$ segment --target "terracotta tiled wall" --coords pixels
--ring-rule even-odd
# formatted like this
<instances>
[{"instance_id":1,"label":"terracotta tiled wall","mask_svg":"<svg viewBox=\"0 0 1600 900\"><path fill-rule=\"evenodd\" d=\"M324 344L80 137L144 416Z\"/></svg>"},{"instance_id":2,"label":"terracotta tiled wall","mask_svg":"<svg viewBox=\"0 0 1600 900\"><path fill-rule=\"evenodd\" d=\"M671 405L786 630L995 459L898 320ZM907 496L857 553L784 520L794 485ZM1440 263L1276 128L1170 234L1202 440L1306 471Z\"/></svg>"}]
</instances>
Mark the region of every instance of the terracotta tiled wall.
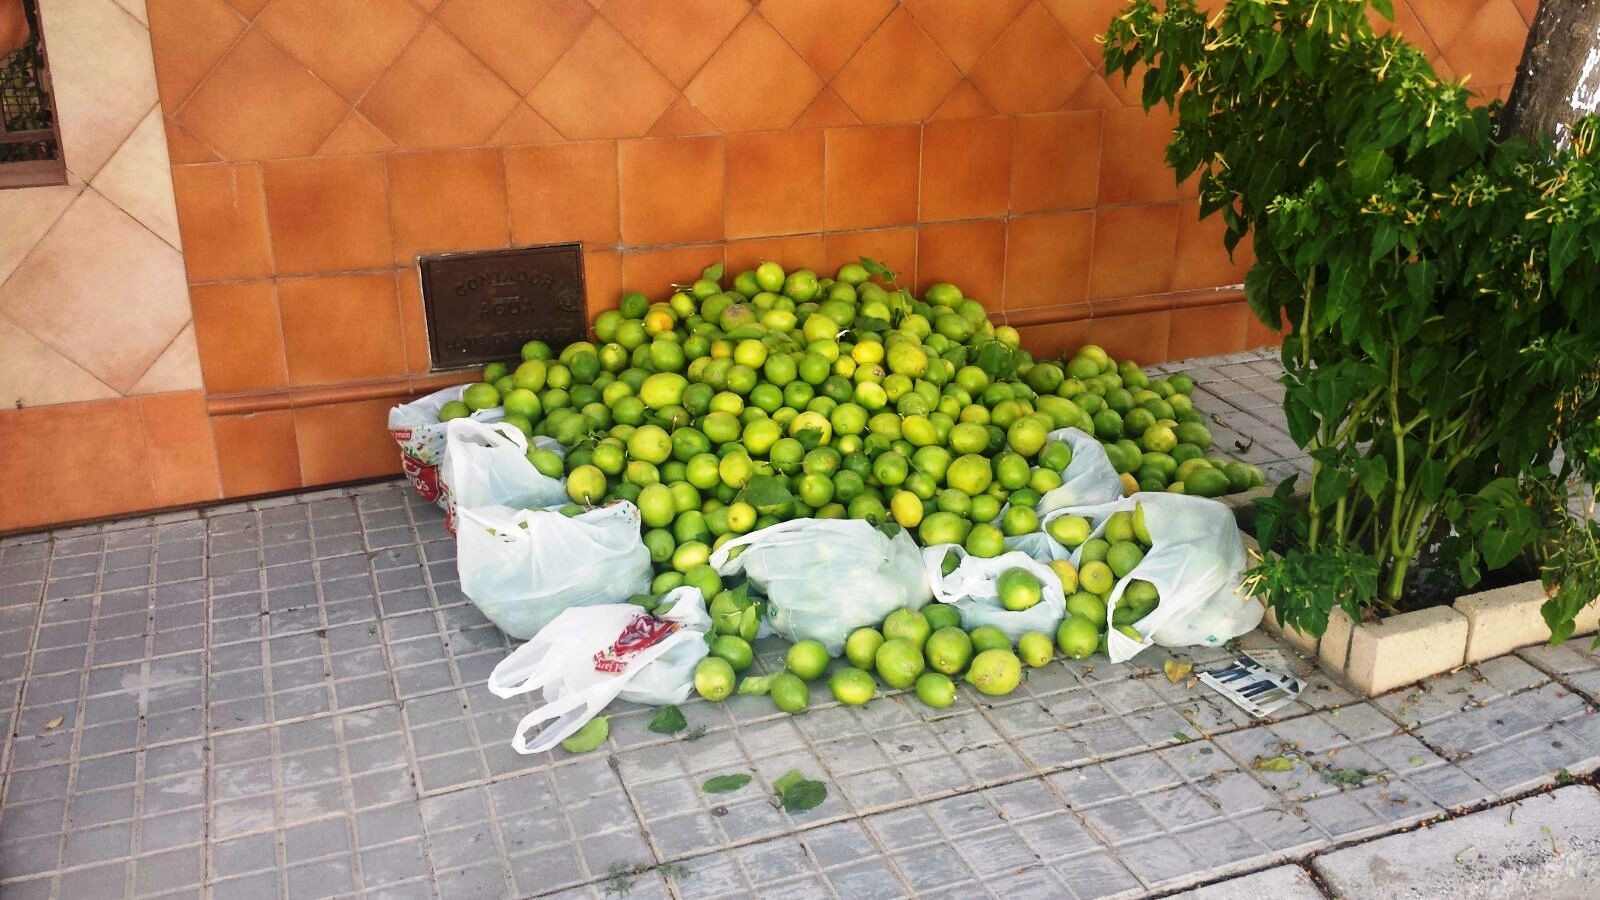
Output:
<instances>
[{"instance_id":1,"label":"terracotta tiled wall","mask_svg":"<svg viewBox=\"0 0 1600 900\"><path fill-rule=\"evenodd\" d=\"M39 0L68 175L66 185L0 190L0 445L5 448L6 476L0 479L0 531L43 522L67 521L111 512L195 503L220 496L220 482L204 399L144 2L140 0Z\"/></svg>"},{"instance_id":2,"label":"terracotta tiled wall","mask_svg":"<svg viewBox=\"0 0 1600 900\"><path fill-rule=\"evenodd\" d=\"M1216 223L1197 223L1195 203L1161 162L1170 121L1138 110L1136 92L1100 74L1096 35L1121 0L146 0L221 491L231 497L382 474L397 468L381 419L391 402L432 384L413 257L422 252L583 240L592 316L633 288L657 295L716 260L736 271L763 258L830 268L864 254L885 260L914 285L954 279L1045 353L1092 340L1143 362L1231 350L1274 339L1251 319L1235 288L1249 260L1223 256ZM1510 81L1533 3L1508 0L1412 0L1399 25L1452 72L1475 71L1490 95Z\"/></svg>"}]
</instances>

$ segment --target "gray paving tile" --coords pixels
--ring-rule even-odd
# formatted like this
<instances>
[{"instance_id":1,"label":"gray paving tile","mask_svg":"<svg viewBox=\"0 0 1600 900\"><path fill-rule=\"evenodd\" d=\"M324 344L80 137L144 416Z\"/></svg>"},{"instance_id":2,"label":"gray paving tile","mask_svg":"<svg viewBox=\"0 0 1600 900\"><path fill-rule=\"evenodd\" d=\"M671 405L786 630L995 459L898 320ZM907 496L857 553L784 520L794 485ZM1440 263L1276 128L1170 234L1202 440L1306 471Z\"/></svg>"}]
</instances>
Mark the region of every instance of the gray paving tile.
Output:
<instances>
[{"instance_id":1,"label":"gray paving tile","mask_svg":"<svg viewBox=\"0 0 1600 900\"><path fill-rule=\"evenodd\" d=\"M1494 808L1419 830L1316 856L1312 863L1334 891L1352 896L1446 895L1481 896L1506 890L1507 867L1514 867L1516 887L1533 895L1581 894L1595 876L1596 840L1592 824L1600 808L1600 797L1592 788L1578 786L1523 800L1511 811ZM1402 867L1384 861L1405 860Z\"/></svg>"}]
</instances>

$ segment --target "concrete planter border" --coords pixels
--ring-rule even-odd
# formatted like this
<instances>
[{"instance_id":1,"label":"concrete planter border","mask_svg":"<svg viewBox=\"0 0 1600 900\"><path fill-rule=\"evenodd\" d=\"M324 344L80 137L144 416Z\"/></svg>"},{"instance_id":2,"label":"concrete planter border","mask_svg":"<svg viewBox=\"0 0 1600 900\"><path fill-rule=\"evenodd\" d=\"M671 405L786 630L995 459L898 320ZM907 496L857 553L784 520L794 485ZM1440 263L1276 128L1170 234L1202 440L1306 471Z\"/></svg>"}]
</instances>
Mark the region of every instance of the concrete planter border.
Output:
<instances>
[{"instance_id":1,"label":"concrete planter border","mask_svg":"<svg viewBox=\"0 0 1600 900\"><path fill-rule=\"evenodd\" d=\"M1365 695L1374 696L1427 677L1548 641L1549 632L1539 611L1546 598L1541 582L1534 580L1457 597L1453 604L1399 614L1370 625L1354 623L1342 610L1335 610L1323 635L1319 639L1282 625L1268 608L1261 627L1279 636L1309 658L1314 656L1322 667ZM1579 613L1573 638L1600 630L1600 597ZM1244 527L1253 509L1250 501L1269 492L1260 489L1226 498ZM1258 549L1253 539L1245 534L1247 549Z\"/></svg>"},{"instance_id":2,"label":"concrete planter border","mask_svg":"<svg viewBox=\"0 0 1600 900\"><path fill-rule=\"evenodd\" d=\"M1320 640L1283 626L1269 613L1262 625L1308 655L1314 655L1322 667L1362 693L1372 697L1427 677L1548 641L1550 634L1538 610L1546 598L1542 585L1536 580L1459 596L1451 606L1440 606L1399 614L1371 624L1354 623L1342 610L1335 610ZM1594 633L1600 625L1600 601L1587 606L1578 616L1574 637Z\"/></svg>"}]
</instances>

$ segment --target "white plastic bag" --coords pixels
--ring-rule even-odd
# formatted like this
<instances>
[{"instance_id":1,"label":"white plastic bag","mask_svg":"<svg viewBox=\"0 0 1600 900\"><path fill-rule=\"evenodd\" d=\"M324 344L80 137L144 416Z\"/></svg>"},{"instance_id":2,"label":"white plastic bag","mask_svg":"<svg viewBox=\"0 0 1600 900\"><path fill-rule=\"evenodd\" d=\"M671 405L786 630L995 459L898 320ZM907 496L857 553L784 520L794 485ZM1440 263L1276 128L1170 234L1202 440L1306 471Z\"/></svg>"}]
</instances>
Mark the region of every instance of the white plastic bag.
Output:
<instances>
[{"instance_id":1,"label":"white plastic bag","mask_svg":"<svg viewBox=\"0 0 1600 900\"><path fill-rule=\"evenodd\" d=\"M438 467L445 453L446 424L438 421L439 410L448 402L460 400L469 383L447 388L392 408L388 417L388 428L401 450L403 472L422 498L447 508L440 494ZM497 422L504 418L504 408L497 407L472 412L470 418L480 422Z\"/></svg>"},{"instance_id":2,"label":"white plastic bag","mask_svg":"<svg viewBox=\"0 0 1600 900\"><path fill-rule=\"evenodd\" d=\"M922 552L925 568L935 598L956 608L961 615L962 628L968 630L987 625L999 627L1014 643L1025 633L1031 631L1041 632L1053 638L1066 613L1065 599L1059 578L1048 566L1019 551L1012 551L990 558L972 556L959 544L945 544L928 547ZM1038 579L1042 588L1042 599L1031 608L1019 611L1005 610L998 597L997 581L1004 572L1013 568L1025 569ZM962 561L948 576L941 573L946 554L955 552Z\"/></svg>"},{"instance_id":3,"label":"white plastic bag","mask_svg":"<svg viewBox=\"0 0 1600 900\"><path fill-rule=\"evenodd\" d=\"M453 528L456 508L498 505L519 508L542 508L567 502L564 480L541 474L527 458L528 442L519 430L509 425L490 425L467 418L446 422L446 449L439 467L440 501L446 512L446 526ZM562 453L561 445L549 437L535 437L534 442L540 447Z\"/></svg>"},{"instance_id":4,"label":"white plastic bag","mask_svg":"<svg viewBox=\"0 0 1600 900\"><path fill-rule=\"evenodd\" d=\"M1120 476L1111 464L1102 444L1091 435L1077 428L1065 428L1050 432L1046 440L1064 442L1072 450L1072 457L1067 467L1060 472L1062 484L1043 495L1035 508L1042 522L1053 511L1060 508L1097 505L1115 501L1123 497L1123 486ZM1008 537L1004 541L1006 549L1022 551L1041 563L1070 558L1070 552L1052 539L1042 529L1036 532Z\"/></svg>"},{"instance_id":5,"label":"white plastic bag","mask_svg":"<svg viewBox=\"0 0 1600 900\"><path fill-rule=\"evenodd\" d=\"M704 638L712 624L699 589L688 585L671 591L662 601L671 607L659 617L628 603L565 609L532 640L515 650L492 671L487 686L498 697L505 698L542 689L545 704L520 720L511 744L518 753L531 754L549 750L578 730L616 698L648 705L667 705L685 701L692 686L695 667L710 651ZM526 736L529 729L548 722L531 741Z\"/></svg>"},{"instance_id":6,"label":"white plastic bag","mask_svg":"<svg viewBox=\"0 0 1600 900\"><path fill-rule=\"evenodd\" d=\"M730 540L712 554L710 562L724 577L744 572L755 591L766 597L772 630L792 642L811 638L825 644L830 654L838 657L850 632L862 626L876 626L899 607L922 608L932 597L918 548L903 528L892 538L863 520L806 518L786 521ZM733 551L742 546L744 551L735 557Z\"/></svg>"},{"instance_id":7,"label":"white plastic bag","mask_svg":"<svg viewBox=\"0 0 1600 900\"><path fill-rule=\"evenodd\" d=\"M1073 453L1068 467L1060 472L1062 484L1043 495L1035 508L1041 518L1059 508L1097 505L1114 501L1123 497L1123 484L1120 476L1110 462L1102 444L1091 435L1076 428L1067 428L1049 432L1046 441L1059 441L1068 445Z\"/></svg>"},{"instance_id":8,"label":"white plastic bag","mask_svg":"<svg viewBox=\"0 0 1600 900\"><path fill-rule=\"evenodd\" d=\"M631 503L621 501L570 518L556 511L517 509L497 505L459 508L457 526L457 565L462 591L495 625L514 638L529 639L566 608L621 602L648 589L652 576L649 552L642 541L639 510Z\"/></svg>"},{"instance_id":9,"label":"white plastic bag","mask_svg":"<svg viewBox=\"0 0 1600 900\"><path fill-rule=\"evenodd\" d=\"M1138 565L1116 584L1108 600L1108 621L1130 579L1146 580L1157 588L1161 599L1155 609L1132 625L1144 638L1137 642L1112 628L1106 636L1111 661L1126 661L1153 643L1168 647L1200 645L1218 646L1257 627L1264 613L1262 605L1241 591L1240 582L1246 561L1243 541L1231 509L1215 500L1172 493L1142 492L1115 502L1091 507L1065 508L1052 512L1046 521L1073 514L1085 517L1094 525L1091 538L1102 537L1107 519L1115 512L1133 510L1136 503L1142 505L1152 547ZM1082 547L1073 551L1072 562L1079 564Z\"/></svg>"}]
</instances>

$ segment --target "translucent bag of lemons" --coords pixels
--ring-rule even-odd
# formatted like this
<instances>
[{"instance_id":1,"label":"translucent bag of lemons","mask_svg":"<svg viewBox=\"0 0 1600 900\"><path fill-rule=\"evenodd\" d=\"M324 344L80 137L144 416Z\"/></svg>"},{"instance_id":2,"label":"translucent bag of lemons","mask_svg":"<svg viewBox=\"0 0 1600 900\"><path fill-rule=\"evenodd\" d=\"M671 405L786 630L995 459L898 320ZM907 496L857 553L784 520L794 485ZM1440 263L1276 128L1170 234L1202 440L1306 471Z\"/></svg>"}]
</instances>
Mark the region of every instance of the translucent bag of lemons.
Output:
<instances>
[{"instance_id":1,"label":"translucent bag of lemons","mask_svg":"<svg viewBox=\"0 0 1600 900\"><path fill-rule=\"evenodd\" d=\"M1215 500L1166 492L1141 492L1107 504L1057 509L1044 519L1045 529L1057 516L1080 515L1093 525L1089 540L1102 537L1113 514L1143 508L1143 522L1150 538L1150 548L1125 576L1116 581L1107 599L1108 622L1130 583L1139 579L1155 586L1160 597L1154 609L1131 625L1140 641L1112 628L1107 634L1108 651L1113 662L1128 660L1153 643L1168 647L1218 646L1259 626L1265 608L1241 588L1241 576L1248 560L1232 509ZM1070 558L1081 574L1084 542L1072 551Z\"/></svg>"},{"instance_id":2,"label":"translucent bag of lemons","mask_svg":"<svg viewBox=\"0 0 1600 900\"><path fill-rule=\"evenodd\" d=\"M743 573L754 590L766 598L772 631L791 641L810 639L823 643L832 657L840 655L849 633L859 627L877 625L898 607L922 608L932 598L919 550L907 532L896 527L893 536L862 520L805 518L786 521L730 540L711 555L710 563L725 577Z\"/></svg>"},{"instance_id":3,"label":"translucent bag of lemons","mask_svg":"<svg viewBox=\"0 0 1600 900\"><path fill-rule=\"evenodd\" d=\"M492 623L514 638L529 639L567 608L625 602L631 595L647 592L653 575L649 552L641 539L639 511L631 502L619 501L570 518L554 510L514 509L506 506L460 507L457 512L457 565L462 591Z\"/></svg>"}]
</instances>

